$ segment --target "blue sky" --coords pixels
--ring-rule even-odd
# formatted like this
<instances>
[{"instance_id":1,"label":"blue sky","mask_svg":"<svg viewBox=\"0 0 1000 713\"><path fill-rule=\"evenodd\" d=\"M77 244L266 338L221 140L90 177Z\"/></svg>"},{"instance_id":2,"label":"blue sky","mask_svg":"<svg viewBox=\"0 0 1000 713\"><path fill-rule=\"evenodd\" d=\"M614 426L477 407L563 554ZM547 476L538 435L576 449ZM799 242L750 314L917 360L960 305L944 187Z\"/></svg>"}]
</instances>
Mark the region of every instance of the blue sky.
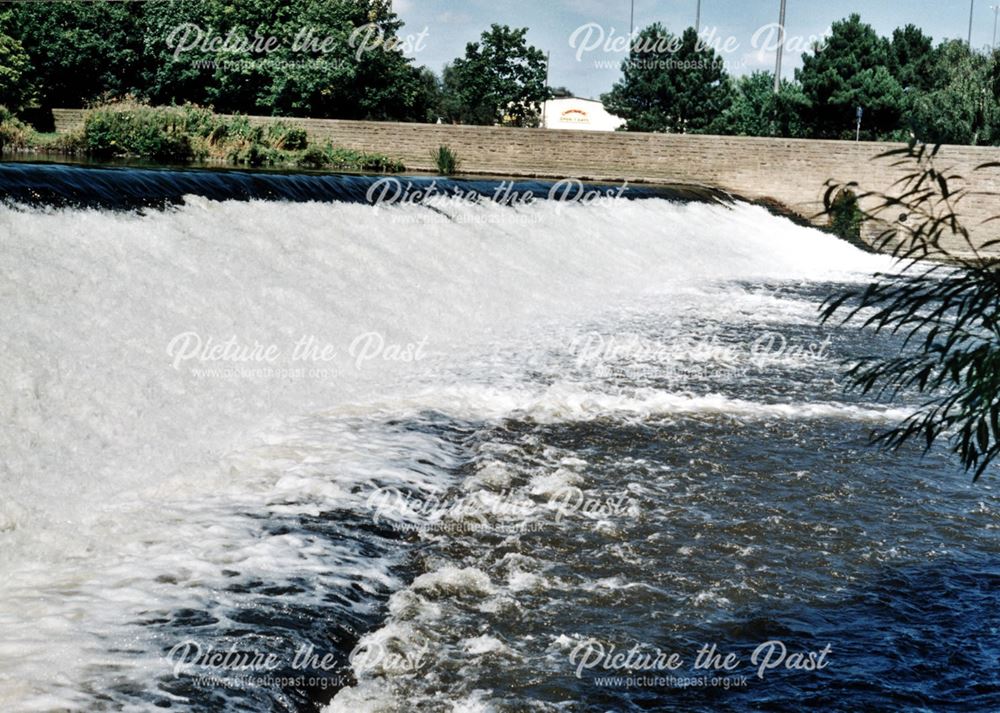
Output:
<instances>
[{"instance_id":1,"label":"blue sky","mask_svg":"<svg viewBox=\"0 0 1000 713\"><path fill-rule=\"evenodd\" d=\"M614 50L614 43L628 34L630 0L393 0L396 11L405 22L403 34L427 33L415 51L409 53L419 63L439 71L445 63L463 54L466 43L474 40L493 22L529 28L528 41L551 54L550 85L567 87L578 96L595 97L609 90L620 74L618 67L625 53ZM786 24L790 46L785 55L783 75L791 77L800 64L801 46L828 30L832 22L856 11L882 35L890 35L894 28L913 22L937 40L967 36L969 16L969 0L904 0L865 2L858 0L787 0ZM765 26L777 23L780 0L702 0L702 28L714 28L719 42L729 42L731 50L722 53L732 73L739 74L759 69L773 70L774 56ZM659 20L674 32L694 24L697 0L635 0L635 23L639 27ZM976 0L972 44L981 47L992 43L994 12L989 6L1000 0ZM575 47L570 44L578 28Z\"/></svg>"}]
</instances>

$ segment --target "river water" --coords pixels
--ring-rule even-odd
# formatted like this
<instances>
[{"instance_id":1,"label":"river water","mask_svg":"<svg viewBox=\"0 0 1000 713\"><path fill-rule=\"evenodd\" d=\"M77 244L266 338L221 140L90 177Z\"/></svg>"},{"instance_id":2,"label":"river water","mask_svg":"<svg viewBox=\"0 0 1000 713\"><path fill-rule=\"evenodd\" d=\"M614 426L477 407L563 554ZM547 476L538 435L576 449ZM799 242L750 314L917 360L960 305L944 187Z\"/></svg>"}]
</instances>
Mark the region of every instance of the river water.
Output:
<instances>
[{"instance_id":1,"label":"river water","mask_svg":"<svg viewBox=\"0 0 1000 713\"><path fill-rule=\"evenodd\" d=\"M825 298L892 264L824 234L708 192L606 189L584 201L467 201L467 191L546 194L545 183L439 182L436 198L427 178L408 187L421 199L369 206L375 179L20 165L0 165L0 300L0 453L0 706L3 710L436 711L999 710L1000 520L994 473L973 484L944 451L883 453L867 444L870 433L907 415L913 402L880 403L843 391L843 360L900 348L853 325L819 325L816 311Z\"/></svg>"}]
</instances>

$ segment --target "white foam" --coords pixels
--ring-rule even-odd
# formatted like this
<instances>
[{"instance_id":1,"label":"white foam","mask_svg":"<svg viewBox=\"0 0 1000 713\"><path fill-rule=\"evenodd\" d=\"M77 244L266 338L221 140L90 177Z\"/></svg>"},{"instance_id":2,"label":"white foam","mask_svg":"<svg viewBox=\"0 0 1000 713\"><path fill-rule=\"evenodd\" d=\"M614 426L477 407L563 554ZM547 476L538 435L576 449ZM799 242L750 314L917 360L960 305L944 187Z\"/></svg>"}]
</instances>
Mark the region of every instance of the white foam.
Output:
<instances>
[{"instance_id":1,"label":"white foam","mask_svg":"<svg viewBox=\"0 0 1000 713\"><path fill-rule=\"evenodd\" d=\"M393 713L398 710L400 703L384 685L379 680L369 680L351 688L341 689L324 711L326 713Z\"/></svg>"},{"instance_id":2,"label":"white foam","mask_svg":"<svg viewBox=\"0 0 1000 713\"><path fill-rule=\"evenodd\" d=\"M465 652L472 655L480 655L492 653L498 653L507 650L506 645L498 639L489 635L484 634L480 636L467 639L464 643L463 647Z\"/></svg>"},{"instance_id":3,"label":"white foam","mask_svg":"<svg viewBox=\"0 0 1000 713\"><path fill-rule=\"evenodd\" d=\"M630 202L609 208L529 206L532 225L395 222L360 205L195 201L174 210L137 215L91 210L0 210L0 332L1 501L0 511L0 703L19 709L73 708L86 678L105 663L124 665L107 652L117 646L154 647L133 624L140 612L201 607L224 567L237 565L244 576L280 580L296 568L325 578L316 586L334 588L353 572L373 585L392 581L384 566L352 560L352 552L311 552L293 535L256 541L244 513L317 514L327 507L351 507L350 486L377 476L404 480L418 476L392 466L392 455L436 449L433 440L395 434L383 441L369 429L351 430L350 418L377 425L384 416L429 408L477 418L519 414L542 421L659 414L727 413L752 417L884 417L848 407L819 404L766 404L653 392L614 396L558 384L544 393L515 383L491 390L507 376L472 358L494 344L536 344L552 334L551 325L571 325L642 296L673 294L681 306L698 305L697 292L731 279L847 279L888 266L827 235L797 227L751 206L676 205L655 200ZM167 345L188 331L205 338L277 345L284 355L306 335L338 346L326 377L201 375L187 362L175 369ZM426 344L427 359L417 362L373 360L360 365L347 346L365 333L376 333L390 345ZM488 592L489 578L441 573L426 585ZM150 657L131 661L143 681L159 669ZM393 213L418 219L430 212L409 206ZM484 482L502 486L503 474L483 472ZM454 385L458 371L468 383Z\"/></svg>"},{"instance_id":4,"label":"white foam","mask_svg":"<svg viewBox=\"0 0 1000 713\"><path fill-rule=\"evenodd\" d=\"M631 389L628 393L615 394L584 388L574 383L557 383L543 390L494 388L477 386L449 387L417 393L406 398L378 404L381 409L395 407L407 412L432 408L459 418L476 419L525 418L540 423L587 421L604 418L641 420L652 417L685 416L723 416L744 419L786 419L793 420L826 419L879 423L898 420L911 414L913 409L813 401L764 403L729 397L722 394L695 395L650 388ZM552 485L543 480L537 481L541 492L546 492L574 475L567 470L559 483Z\"/></svg>"},{"instance_id":5,"label":"white foam","mask_svg":"<svg viewBox=\"0 0 1000 713\"><path fill-rule=\"evenodd\" d=\"M475 568L460 568L452 566L447 566L437 570L428 572L417 577L412 584L412 589L428 596L453 596L457 595L482 596L490 595L494 589L488 576L483 572Z\"/></svg>"}]
</instances>

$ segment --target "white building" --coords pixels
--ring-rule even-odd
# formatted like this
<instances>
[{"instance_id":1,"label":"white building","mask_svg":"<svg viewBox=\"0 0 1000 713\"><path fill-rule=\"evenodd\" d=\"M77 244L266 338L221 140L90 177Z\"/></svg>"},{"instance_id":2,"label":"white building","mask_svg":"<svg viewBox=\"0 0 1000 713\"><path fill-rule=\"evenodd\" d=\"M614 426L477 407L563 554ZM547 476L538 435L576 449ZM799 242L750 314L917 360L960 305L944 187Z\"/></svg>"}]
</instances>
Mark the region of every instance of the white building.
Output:
<instances>
[{"instance_id":1,"label":"white building","mask_svg":"<svg viewBox=\"0 0 1000 713\"><path fill-rule=\"evenodd\" d=\"M600 101L571 97L557 98L544 102L542 113L542 127L548 129L562 129L592 131L614 131L624 124L625 120L607 112Z\"/></svg>"}]
</instances>

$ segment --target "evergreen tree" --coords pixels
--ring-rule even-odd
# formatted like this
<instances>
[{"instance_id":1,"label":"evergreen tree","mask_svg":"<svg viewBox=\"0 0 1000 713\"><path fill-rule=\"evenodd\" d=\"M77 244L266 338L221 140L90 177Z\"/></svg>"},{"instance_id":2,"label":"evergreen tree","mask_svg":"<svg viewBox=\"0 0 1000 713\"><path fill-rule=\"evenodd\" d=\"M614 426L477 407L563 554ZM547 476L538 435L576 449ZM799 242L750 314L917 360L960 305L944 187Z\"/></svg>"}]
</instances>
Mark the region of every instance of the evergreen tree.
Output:
<instances>
[{"instance_id":1,"label":"evergreen tree","mask_svg":"<svg viewBox=\"0 0 1000 713\"><path fill-rule=\"evenodd\" d=\"M795 73L811 106L806 117L814 136L820 138L854 138L857 107L864 108L862 136L871 139L893 138L898 134L904 98L903 89L890 70L893 63L889 41L879 36L871 26L861 22L860 15L852 14L848 19L832 24L832 32L826 44L803 56L803 67Z\"/></svg>"},{"instance_id":2,"label":"evergreen tree","mask_svg":"<svg viewBox=\"0 0 1000 713\"><path fill-rule=\"evenodd\" d=\"M925 91L931 88L933 81L932 74L936 58L932 39L911 23L904 27L894 30L891 42L889 62L892 73L905 91Z\"/></svg>"},{"instance_id":3,"label":"evergreen tree","mask_svg":"<svg viewBox=\"0 0 1000 713\"><path fill-rule=\"evenodd\" d=\"M732 89L721 57L712 49L701 44L693 28L688 28L680 38L670 33L658 22L642 30L632 45L629 57L622 65L623 78L602 99L610 112L627 120L627 130L634 131L709 133L721 126L722 116L730 105Z\"/></svg>"}]
</instances>

